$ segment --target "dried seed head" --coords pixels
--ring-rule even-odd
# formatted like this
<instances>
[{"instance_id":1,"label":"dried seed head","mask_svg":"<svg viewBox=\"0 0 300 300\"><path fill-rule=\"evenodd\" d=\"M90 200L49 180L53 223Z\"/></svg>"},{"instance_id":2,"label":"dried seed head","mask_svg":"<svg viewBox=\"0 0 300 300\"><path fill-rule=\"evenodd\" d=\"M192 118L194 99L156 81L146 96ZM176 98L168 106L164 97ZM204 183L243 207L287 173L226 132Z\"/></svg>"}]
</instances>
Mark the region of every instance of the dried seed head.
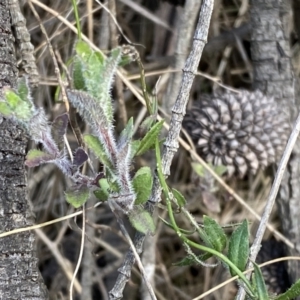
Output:
<instances>
[{"instance_id":1,"label":"dried seed head","mask_svg":"<svg viewBox=\"0 0 300 300\"><path fill-rule=\"evenodd\" d=\"M238 93L234 93L229 91L219 92L212 96L206 95L187 112L182 125L191 137L199 154L208 162L218 165L226 165L228 176L235 174L243 177L247 172L256 173L259 167L264 167L277 161L282 154L290 131L290 126L287 117L277 105L274 99L264 96L260 91L250 92L243 90Z\"/></svg>"}]
</instances>

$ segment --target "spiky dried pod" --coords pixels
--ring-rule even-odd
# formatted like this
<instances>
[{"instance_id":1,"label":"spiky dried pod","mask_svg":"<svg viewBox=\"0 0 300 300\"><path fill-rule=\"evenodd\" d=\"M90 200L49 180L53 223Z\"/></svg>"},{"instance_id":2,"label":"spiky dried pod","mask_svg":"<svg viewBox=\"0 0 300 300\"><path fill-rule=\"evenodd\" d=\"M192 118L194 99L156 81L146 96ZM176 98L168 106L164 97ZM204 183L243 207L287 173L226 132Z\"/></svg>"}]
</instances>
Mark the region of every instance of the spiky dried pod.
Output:
<instances>
[{"instance_id":1,"label":"spiky dried pod","mask_svg":"<svg viewBox=\"0 0 300 300\"><path fill-rule=\"evenodd\" d=\"M227 167L227 172L228 176L235 174L242 177L248 172L255 174L260 167L265 167L270 164L276 162L282 154L290 132L290 125L287 117L278 106L273 98L263 95L260 91L250 92L242 90L237 93L229 91L218 92L213 95L206 95L189 110L186 115L183 122L183 126L191 137L199 154L207 161L215 165L223 165Z\"/></svg>"}]
</instances>

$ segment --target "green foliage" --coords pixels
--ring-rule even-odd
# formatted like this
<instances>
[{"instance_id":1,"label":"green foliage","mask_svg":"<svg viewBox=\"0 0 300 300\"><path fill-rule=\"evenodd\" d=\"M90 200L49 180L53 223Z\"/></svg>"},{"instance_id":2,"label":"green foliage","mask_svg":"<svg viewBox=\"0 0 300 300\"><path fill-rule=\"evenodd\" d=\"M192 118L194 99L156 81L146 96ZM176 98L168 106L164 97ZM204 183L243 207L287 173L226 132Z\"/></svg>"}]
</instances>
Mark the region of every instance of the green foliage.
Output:
<instances>
[{"instance_id":1,"label":"green foliage","mask_svg":"<svg viewBox=\"0 0 300 300\"><path fill-rule=\"evenodd\" d=\"M155 226L154 221L152 217L149 212L145 211L143 207L139 206L135 206L134 210L129 216L129 220L134 228L140 232L145 233L143 234L149 233L153 234L155 231Z\"/></svg>"},{"instance_id":2,"label":"green foliage","mask_svg":"<svg viewBox=\"0 0 300 300\"><path fill-rule=\"evenodd\" d=\"M90 192L88 187L86 186L79 186L81 187L76 186L70 189L65 192L66 200L69 203L76 208L78 208L81 206L88 200Z\"/></svg>"},{"instance_id":3,"label":"green foliage","mask_svg":"<svg viewBox=\"0 0 300 300\"><path fill-rule=\"evenodd\" d=\"M119 62L122 56L122 48L117 48L113 49L109 58L104 59L103 55L99 52L92 50L88 44L82 41L78 41L75 47L76 55L74 58L73 70L74 86L77 89L86 91L90 97L94 98L104 112L104 113L107 118L109 123L111 123L113 119L113 109L112 102L110 98L110 91L114 75Z\"/></svg>"},{"instance_id":4,"label":"green foliage","mask_svg":"<svg viewBox=\"0 0 300 300\"><path fill-rule=\"evenodd\" d=\"M151 127L150 131L149 131L141 141L138 149L136 153L136 156L144 154L145 152L154 147L155 144L161 131L164 122L165 121L161 120Z\"/></svg>"},{"instance_id":5,"label":"green foliage","mask_svg":"<svg viewBox=\"0 0 300 300\"><path fill-rule=\"evenodd\" d=\"M300 279L290 287L286 292L282 294L277 296L278 297L274 297L274 300L290 300L294 299L299 296L300 296Z\"/></svg>"},{"instance_id":6,"label":"green foliage","mask_svg":"<svg viewBox=\"0 0 300 300\"><path fill-rule=\"evenodd\" d=\"M227 237L222 228L216 221L207 216L203 216L203 220L204 230L207 236L209 241L212 248L219 252L221 252L226 248L227 242Z\"/></svg>"},{"instance_id":7,"label":"green foliage","mask_svg":"<svg viewBox=\"0 0 300 300\"><path fill-rule=\"evenodd\" d=\"M259 300L268 300L269 298L267 290L262 273L260 269L256 263L253 263L254 267L254 271L253 278L254 286L258 297L256 298Z\"/></svg>"},{"instance_id":8,"label":"green foliage","mask_svg":"<svg viewBox=\"0 0 300 300\"><path fill-rule=\"evenodd\" d=\"M94 192L95 196L101 201L107 201L109 196L110 190L110 186L107 179L105 178L103 178L99 180L100 189L95 191Z\"/></svg>"},{"instance_id":9,"label":"green foliage","mask_svg":"<svg viewBox=\"0 0 300 300\"><path fill-rule=\"evenodd\" d=\"M149 198L151 193L153 181L153 178L150 167L141 167L136 173L133 179L133 186L136 194L135 205L137 205L144 204Z\"/></svg>"},{"instance_id":10,"label":"green foliage","mask_svg":"<svg viewBox=\"0 0 300 300\"><path fill-rule=\"evenodd\" d=\"M108 157L106 153L106 152L105 148L96 136L87 134L88 135L84 135L84 141L88 147L88 148L92 150L95 155L100 161L100 162L108 168L111 169L113 169L113 167L112 163Z\"/></svg>"},{"instance_id":11,"label":"green foliage","mask_svg":"<svg viewBox=\"0 0 300 300\"><path fill-rule=\"evenodd\" d=\"M34 109L29 90L28 84L25 78L20 78L17 83L17 90L13 91L12 89L6 88L3 89L4 94L6 102L0 100L0 113L7 117L14 117L21 122L28 123L34 114Z\"/></svg>"},{"instance_id":12,"label":"green foliage","mask_svg":"<svg viewBox=\"0 0 300 300\"><path fill-rule=\"evenodd\" d=\"M26 158L25 165L29 167L35 167L47 162L48 162L54 159L55 158L51 155L43 151L36 149L31 149L27 154Z\"/></svg>"},{"instance_id":13,"label":"green foliage","mask_svg":"<svg viewBox=\"0 0 300 300\"><path fill-rule=\"evenodd\" d=\"M245 269L249 254L249 237L248 224L246 220L233 232L229 242L228 258L229 258L239 270L244 271ZM231 268L230 267L230 272L232 276L233 276L237 275L236 271Z\"/></svg>"},{"instance_id":14,"label":"green foliage","mask_svg":"<svg viewBox=\"0 0 300 300\"><path fill-rule=\"evenodd\" d=\"M6 117L12 116L13 115L13 111L7 103L7 102L0 101L0 114L1 114Z\"/></svg>"},{"instance_id":15,"label":"green foliage","mask_svg":"<svg viewBox=\"0 0 300 300\"><path fill-rule=\"evenodd\" d=\"M178 207L182 207L186 205L186 201L184 197L178 190L174 189L172 189L173 196L174 196L176 200L178 205L180 206Z\"/></svg>"},{"instance_id":16,"label":"green foliage","mask_svg":"<svg viewBox=\"0 0 300 300\"><path fill-rule=\"evenodd\" d=\"M124 129L122 131L119 138L118 143L118 147L119 149L129 145L131 142L132 137L134 132L133 131L133 118L130 118Z\"/></svg>"},{"instance_id":17,"label":"green foliage","mask_svg":"<svg viewBox=\"0 0 300 300\"><path fill-rule=\"evenodd\" d=\"M205 177L206 170L202 164L196 162L192 162L191 165L196 174L201 177ZM225 173L227 169L226 166L221 165L215 166L213 166L210 162L209 164L208 164L212 170L213 169L216 174L220 176L224 174Z\"/></svg>"}]
</instances>

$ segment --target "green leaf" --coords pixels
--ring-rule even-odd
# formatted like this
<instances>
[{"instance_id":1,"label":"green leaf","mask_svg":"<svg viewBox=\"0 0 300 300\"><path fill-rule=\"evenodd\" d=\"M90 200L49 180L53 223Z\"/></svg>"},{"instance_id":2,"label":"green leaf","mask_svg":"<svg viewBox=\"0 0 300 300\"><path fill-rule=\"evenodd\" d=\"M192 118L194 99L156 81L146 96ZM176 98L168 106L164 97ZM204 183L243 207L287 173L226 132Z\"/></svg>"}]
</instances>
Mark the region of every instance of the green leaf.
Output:
<instances>
[{"instance_id":1,"label":"green leaf","mask_svg":"<svg viewBox=\"0 0 300 300\"><path fill-rule=\"evenodd\" d=\"M200 163L192 162L191 165L193 169L198 176L203 177L205 176L205 170L204 168Z\"/></svg>"},{"instance_id":2,"label":"green leaf","mask_svg":"<svg viewBox=\"0 0 300 300\"><path fill-rule=\"evenodd\" d=\"M227 167L223 165L219 165L217 166L213 166L213 169L217 175L221 176L227 171Z\"/></svg>"},{"instance_id":3,"label":"green leaf","mask_svg":"<svg viewBox=\"0 0 300 300\"><path fill-rule=\"evenodd\" d=\"M15 111L14 111L17 118L17 119L29 121L33 114L31 110L31 104L30 106L28 102L21 101L15 109Z\"/></svg>"},{"instance_id":4,"label":"green leaf","mask_svg":"<svg viewBox=\"0 0 300 300\"><path fill-rule=\"evenodd\" d=\"M249 237L248 224L246 220L244 220L242 224L233 232L229 242L228 258L242 271L245 271L245 269L249 254ZM235 270L230 269L231 276L235 276L237 274L233 271Z\"/></svg>"},{"instance_id":5,"label":"green leaf","mask_svg":"<svg viewBox=\"0 0 300 300\"><path fill-rule=\"evenodd\" d=\"M87 61L89 57L93 54L93 51L87 43L81 40L78 40L75 47L76 54L84 61Z\"/></svg>"},{"instance_id":6,"label":"green leaf","mask_svg":"<svg viewBox=\"0 0 300 300\"><path fill-rule=\"evenodd\" d=\"M262 273L260 269L256 263L254 262L253 261L254 269L254 280L256 289L258 296L258 300L269 300L269 298L267 290Z\"/></svg>"},{"instance_id":7,"label":"green leaf","mask_svg":"<svg viewBox=\"0 0 300 300\"><path fill-rule=\"evenodd\" d=\"M119 149L125 147L123 146L127 146L130 142L134 132L133 131L133 118L131 117L125 127L122 131L119 138L118 143L118 147Z\"/></svg>"},{"instance_id":8,"label":"green leaf","mask_svg":"<svg viewBox=\"0 0 300 300\"><path fill-rule=\"evenodd\" d=\"M136 154L136 152L137 152L140 145L140 140L133 140L135 141L131 141L131 157L130 162Z\"/></svg>"},{"instance_id":9,"label":"green leaf","mask_svg":"<svg viewBox=\"0 0 300 300\"><path fill-rule=\"evenodd\" d=\"M94 191L95 196L100 200L103 201L107 201L109 196L110 190L110 186L106 178L102 178L99 180L99 184L101 189Z\"/></svg>"},{"instance_id":10,"label":"green leaf","mask_svg":"<svg viewBox=\"0 0 300 300\"><path fill-rule=\"evenodd\" d=\"M4 93L8 104L13 111L14 111L19 104L22 100L15 92L9 89L6 89Z\"/></svg>"},{"instance_id":11,"label":"green leaf","mask_svg":"<svg viewBox=\"0 0 300 300\"><path fill-rule=\"evenodd\" d=\"M278 297L274 297L274 300L290 300L294 299L299 296L300 296L300 279L290 287L286 292L282 294L277 296Z\"/></svg>"},{"instance_id":12,"label":"green leaf","mask_svg":"<svg viewBox=\"0 0 300 300\"><path fill-rule=\"evenodd\" d=\"M110 169L114 168L113 167L111 162L106 154L105 150L98 138L92 135L84 135L84 140L87 146L92 150L95 155L104 165Z\"/></svg>"},{"instance_id":13,"label":"green leaf","mask_svg":"<svg viewBox=\"0 0 300 300\"><path fill-rule=\"evenodd\" d=\"M224 232L224 231L220 225L214 220L209 217L204 215L203 217L204 229L211 244L213 248L214 249L219 252L222 252L225 248L227 244L227 237Z\"/></svg>"},{"instance_id":14,"label":"green leaf","mask_svg":"<svg viewBox=\"0 0 300 300\"><path fill-rule=\"evenodd\" d=\"M146 117L142 123L141 123L140 127L140 131L145 132L149 131L149 130L152 126L155 121L156 121L156 117L155 115L151 115L147 117Z\"/></svg>"},{"instance_id":15,"label":"green leaf","mask_svg":"<svg viewBox=\"0 0 300 300\"><path fill-rule=\"evenodd\" d=\"M88 186L82 186L78 187L74 187L69 190L65 192L66 200L69 203L76 208L78 208L81 206L88 200L89 196L89 189L86 187Z\"/></svg>"},{"instance_id":16,"label":"green leaf","mask_svg":"<svg viewBox=\"0 0 300 300\"><path fill-rule=\"evenodd\" d=\"M110 97L110 91L112 83L112 80L115 74L118 63L121 57L121 52L120 48L113 49L109 58L104 59L101 53L93 50L85 42L79 41L75 47L77 55L74 59L73 72L74 84L77 89L81 89L85 91L93 98L94 98L105 114L106 117L111 123L113 119L113 110L112 101Z\"/></svg>"},{"instance_id":17,"label":"green leaf","mask_svg":"<svg viewBox=\"0 0 300 300\"><path fill-rule=\"evenodd\" d=\"M83 75L84 65L82 61L82 60L75 56L74 58L73 65L72 74L74 86L74 88L78 90L82 90L86 91L85 84L84 76Z\"/></svg>"},{"instance_id":18,"label":"green leaf","mask_svg":"<svg viewBox=\"0 0 300 300\"><path fill-rule=\"evenodd\" d=\"M11 112L11 116L14 114L18 120L23 120L27 121L32 117L33 113L31 110L32 105L30 101L30 100L23 101L15 92L9 89L5 89L4 92L5 97L7 102L7 105L2 105L3 114L9 115L8 114L10 110Z\"/></svg>"},{"instance_id":19,"label":"green leaf","mask_svg":"<svg viewBox=\"0 0 300 300\"><path fill-rule=\"evenodd\" d=\"M0 101L0 114L4 115L2 116L6 116L8 117L13 115L13 111L12 110L6 102Z\"/></svg>"},{"instance_id":20,"label":"green leaf","mask_svg":"<svg viewBox=\"0 0 300 300\"><path fill-rule=\"evenodd\" d=\"M50 154L49 154L37 149L31 149L27 154L26 158L25 165L29 167L35 167L48 162L54 159L54 157Z\"/></svg>"},{"instance_id":21,"label":"green leaf","mask_svg":"<svg viewBox=\"0 0 300 300\"><path fill-rule=\"evenodd\" d=\"M136 194L135 205L144 204L149 198L151 193L153 182L153 178L150 167L141 167L136 173L132 181L133 186Z\"/></svg>"},{"instance_id":22,"label":"green leaf","mask_svg":"<svg viewBox=\"0 0 300 300\"><path fill-rule=\"evenodd\" d=\"M163 126L164 120L160 120L162 121L157 122L150 130L141 141L140 146L136 154L136 156L141 155L155 145L156 140L158 137Z\"/></svg>"},{"instance_id":23,"label":"green leaf","mask_svg":"<svg viewBox=\"0 0 300 300\"><path fill-rule=\"evenodd\" d=\"M143 209L138 206L133 208L135 209L129 215L129 219L133 227L138 231L144 233L149 233L153 234L155 231L155 226L154 221L150 213Z\"/></svg>"},{"instance_id":24,"label":"green leaf","mask_svg":"<svg viewBox=\"0 0 300 300\"><path fill-rule=\"evenodd\" d=\"M186 205L186 201L184 196L177 190L176 189L172 189L173 196L174 196L177 201L177 204L180 206L178 207L182 207Z\"/></svg>"},{"instance_id":25,"label":"green leaf","mask_svg":"<svg viewBox=\"0 0 300 300\"><path fill-rule=\"evenodd\" d=\"M31 99L30 91L29 86L25 77L24 76L19 78L17 84L17 88L18 94L21 99L26 102L32 102Z\"/></svg>"}]
</instances>

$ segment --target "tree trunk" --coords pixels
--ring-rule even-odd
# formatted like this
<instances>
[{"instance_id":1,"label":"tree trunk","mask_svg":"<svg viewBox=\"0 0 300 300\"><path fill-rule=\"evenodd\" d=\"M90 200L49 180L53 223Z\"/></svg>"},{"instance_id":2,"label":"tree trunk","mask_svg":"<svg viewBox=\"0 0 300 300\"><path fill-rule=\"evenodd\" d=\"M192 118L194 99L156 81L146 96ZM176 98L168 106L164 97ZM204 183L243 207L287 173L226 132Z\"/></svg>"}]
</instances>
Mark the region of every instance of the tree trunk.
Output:
<instances>
[{"instance_id":1,"label":"tree trunk","mask_svg":"<svg viewBox=\"0 0 300 300\"><path fill-rule=\"evenodd\" d=\"M254 88L259 89L268 95L275 97L283 111L290 116L291 124L295 121L295 118L299 111L295 91L296 81L293 74L290 56L290 42L289 40L290 30L289 26L292 18L290 0L252 0L251 21L252 26L251 51L253 61L254 81ZM295 245L295 249L288 249L289 255L299 255L300 251L300 188L299 184L300 172L300 164L299 141L293 152L281 186L281 189L277 201L280 213L283 234ZM299 278L300 264L295 261L290 261L289 266L289 273L293 283Z\"/></svg>"},{"instance_id":2,"label":"tree trunk","mask_svg":"<svg viewBox=\"0 0 300 300\"><path fill-rule=\"evenodd\" d=\"M9 231L13 229L32 225L34 220L33 215L27 200L27 185L24 164L25 152L27 144L27 138L22 128L18 127L12 122L0 117L0 228L0 232ZM22 300L31 299L48 299L47 291L43 283L38 267L38 261L36 256L35 241L35 237L34 233L30 231L10 236L1 239L0 246L0 254L1 258L0 269L0 300L18 299ZM7 0L0 0L0 94L2 97L2 88L5 86L14 87L18 76L14 47L14 38L12 34L9 10Z\"/></svg>"}]
</instances>

